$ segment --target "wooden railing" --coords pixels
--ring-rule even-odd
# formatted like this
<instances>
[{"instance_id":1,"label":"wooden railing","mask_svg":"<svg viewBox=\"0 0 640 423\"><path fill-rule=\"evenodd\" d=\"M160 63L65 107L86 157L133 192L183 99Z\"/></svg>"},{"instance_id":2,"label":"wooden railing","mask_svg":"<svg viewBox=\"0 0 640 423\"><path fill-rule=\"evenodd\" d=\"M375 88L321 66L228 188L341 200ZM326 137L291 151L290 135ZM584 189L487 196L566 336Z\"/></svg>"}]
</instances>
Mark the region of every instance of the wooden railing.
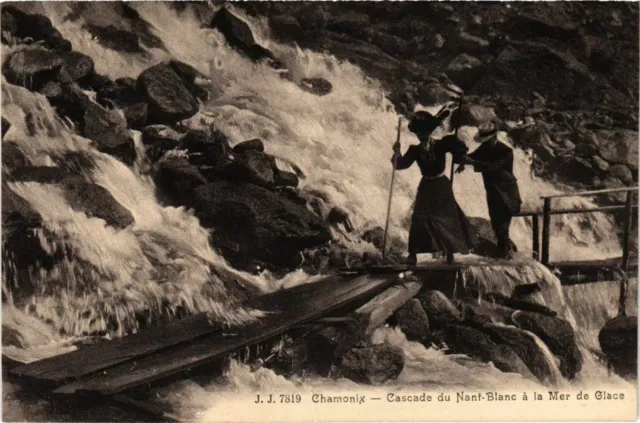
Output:
<instances>
[{"instance_id":1,"label":"wooden railing","mask_svg":"<svg viewBox=\"0 0 640 423\"><path fill-rule=\"evenodd\" d=\"M626 187L622 188L617 188L550 195L541 197L543 201L543 212L523 212L518 214L519 217L532 217L532 249L534 259L540 260L543 264L548 265L550 260L549 254L551 219L551 215L603 212L625 211L624 224L623 246L622 269L627 272L629 265L629 239L632 228L633 220L633 209L638 207L633 201L633 192L638 191L638 187ZM624 204L609 206L587 208L565 209L552 210L551 205L551 201L556 198L561 198L579 196L589 196L613 193L626 192L626 200ZM541 215L543 220L542 229L542 246L540 243L540 226L539 221Z\"/></svg>"}]
</instances>

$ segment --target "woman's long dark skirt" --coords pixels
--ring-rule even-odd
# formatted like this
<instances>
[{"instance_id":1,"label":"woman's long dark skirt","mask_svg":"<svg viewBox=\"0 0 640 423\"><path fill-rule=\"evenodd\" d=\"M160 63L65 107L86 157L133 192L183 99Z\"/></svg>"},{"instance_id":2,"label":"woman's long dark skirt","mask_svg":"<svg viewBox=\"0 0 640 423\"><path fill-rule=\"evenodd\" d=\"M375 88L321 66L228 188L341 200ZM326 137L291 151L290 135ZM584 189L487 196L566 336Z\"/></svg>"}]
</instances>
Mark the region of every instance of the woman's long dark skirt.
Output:
<instances>
[{"instance_id":1,"label":"woman's long dark skirt","mask_svg":"<svg viewBox=\"0 0 640 423\"><path fill-rule=\"evenodd\" d=\"M412 222L409 237L409 254L415 254L435 252L458 253L467 254L473 247L475 235L467 218L456 202L449 179L444 176L433 179L422 178L418 190L412 218Z\"/></svg>"}]
</instances>

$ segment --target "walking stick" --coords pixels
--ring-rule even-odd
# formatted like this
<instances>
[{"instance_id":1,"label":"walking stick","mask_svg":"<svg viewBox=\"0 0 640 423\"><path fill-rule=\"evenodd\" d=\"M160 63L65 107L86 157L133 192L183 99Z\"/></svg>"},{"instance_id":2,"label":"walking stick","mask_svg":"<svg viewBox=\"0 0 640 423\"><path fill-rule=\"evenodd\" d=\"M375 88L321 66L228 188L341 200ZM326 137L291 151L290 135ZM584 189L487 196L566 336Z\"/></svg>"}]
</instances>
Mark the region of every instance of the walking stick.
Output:
<instances>
[{"instance_id":1,"label":"walking stick","mask_svg":"<svg viewBox=\"0 0 640 423\"><path fill-rule=\"evenodd\" d=\"M382 258L384 262L386 255L386 249L390 216L394 184L395 175L397 160L394 153L391 181L389 195L388 204L384 234L383 244L382 251ZM397 135L397 140L393 147L400 146L401 126L401 122L402 118L399 116L398 122Z\"/></svg>"},{"instance_id":2,"label":"walking stick","mask_svg":"<svg viewBox=\"0 0 640 423\"><path fill-rule=\"evenodd\" d=\"M463 95L461 95L458 100L458 107L456 119L455 130L455 135L457 139L460 124L463 99ZM455 162L454 164L453 159L452 157L452 161L450 173L450 178L451 184L453 184L455 172L454 174L454 168Z\"/></svg>"}]
</instances>

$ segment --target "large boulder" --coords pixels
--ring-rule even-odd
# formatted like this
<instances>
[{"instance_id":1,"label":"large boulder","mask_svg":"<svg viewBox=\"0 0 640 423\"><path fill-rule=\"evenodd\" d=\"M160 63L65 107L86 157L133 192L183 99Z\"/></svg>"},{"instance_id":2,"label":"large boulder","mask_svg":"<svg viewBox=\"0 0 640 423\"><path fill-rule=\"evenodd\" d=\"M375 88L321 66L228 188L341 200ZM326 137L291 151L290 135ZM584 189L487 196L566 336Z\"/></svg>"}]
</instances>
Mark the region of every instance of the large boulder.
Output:
<instances>
[{"instance_id":1,"label":"large boulder","mask_svg":"<svg viewBox=\"0 0 640 423\"><path fill-rule=\"evenodd\" d=\"M115 156L127 164L132 164L136 156L136 152L133 139L127 128L127 122L122 113L116 110L108 110L94 103L89 103L85 111L82 124L82 132L85 137L90 139L95 142L98 150L105 153Z\"/></svg>"},{"instance_id":2,"label":"large boulder","mask_svg":"<svg viewBox=\"0 0 640 423\"><path fill-rule=\"evenodd\" d=\"M168 63L173 70L180 78L185 86L193 96L204 101L208 98L208 91L199 84L210 80L209 78L193 67L183 62L176 60L170 60Z\"/></svg>"},{"instance_id":3,"label":"large boulder","mask_svg":"<svg viewBox=\"0 0 640 423\"><path fill-rule=\"evenodd\" d=\"M275 182L275 174L274 169L276 169L275 159L267 154L254 150L250 150L240 154L235 154L233 160L218 172L218 176L231 181L238 181L247 182L266 187L272 187Z\"/></svg>"},{"instance_id":4,"label":"large boulder","mask_svg":"<svg viewBox=\"0 0 640 423\"><path fill-rule=\"evenodd\" d=\"M137 91L136 84L136 80L132 78L126 77L124 78L119 78L114 82L110 81L106 81L100 88L96 90L96 101L106 107L110 108L127 106L142 101Z\"/></svg>"},{"instance_id":5,"label":"large boulder","mask_svg":"<svg viewBox=\"0 0 640 423\"><path fill-rule=\"evenodd\" d=\"M181 157L171 157L161 161L154 176L154 181L160 193L160 198L166 199L168 203L177 206L188 204L191 202L195 188L206 183L206 179L194 165L190 164L187 158Z\"/></svg>"},{"instance_id":6,"label":"large boulder","mask_svg":"<svg viewBox=\"0 0 640 423\"><path fill-rule=\"evenodd\" d=\"M165 125L150 125L142 128L142 141L145 146L145 151L147 156L150 160L155 161L159 159L164 155L166 151L178 148L182 135L172 128Z\"/></svg>"},{"instance_id":7,"label":"large boulder","mask_svg":"<svg viewBox=\"0 0 640 423\"><path fill-rule=\"evenodd\" d=\"M10 173L18 169L26 167L29 163L28 159L20 147L16 143L10 142L4 142L2 145L2 152L1 156L2 164L2 169L3 173Z\"/></svg>"},{"instance_id":8,"label":"large boulder","mask_svg":"<svg viewBox=\"0 0 640 423\"><path fill-rule=\"evenodd\" d=\"M638 341L637 316L620 316L613 319L609 320L601 330L598 337L601 349L607 358L609 363L618 374L625 377L630 377L635 379L637 374L637 349Z\"/></svg>"},{"instance_id":9,"label":"large boulder","mask_svg":"<svg viewBox=\"0 0 640 423\"><path fill-rule=\"evenodd\" d=\"M389 380L395 380L399 375L404 367L405 361L404 352L398 347L387 344L379 344L377 345L354 347L342 356L340 363L338 367L344 376L358 383L374 385L378 385Z\"/></svg>"},{"instance_id":10,"label":"large boulder","mask_svg":"<svg viewBox=\"0 0 640 423\"><path fill-rule=\"evenodd\" d=\"M445 88L442 84L435 82L430 82L419 87L417 99L419 103L426 107L430 107L446 103L452 100L453 93Z\"/></svg>"},{"instance_id":11,"label":"large boulder","mask_svg":"<svg viewBox=\"0 0 640 423\"><path fill-rule=\"evenodd\" d=\"M121 229L125 228L135 222L131 212L114 199L108 190L101 186L73 178L68 180L63 183L66 198L70 206L75 210L83 212L88 216L102 219L106 221L108 225Z\"/></svg>"},{"instance_id":12,"label":"large boulder","mask_svg":"<svg viewBox=\"0 0 640 423\"><path fill-rule=\"evenodd\" d=\"M445 341L449 348L448 352L455 354L464 354L483 362L491 362L500 370L504 372L509 372L518 373L532 380L537 380L527 366L513 349L499 338L493 337L479 329L455 324L448 326L444 333Z\"/></svg>"},{"instance_id":13,"label":"large boulder","mask_svg":"<svg viewBox=\"0 0 640 423\"><path fill-rule=\"evenodd\" d=\"M135 33L122 29L117 28L113 25L101 26L91 24L85 25L85 27L98 43L109 49L121 52L130 53L141 53L145 51L140 44L139 38Z\"/></svg>"},{"instance_id":14,"label":"large boulder","mask_svg":"<svg viewBox=\"0 0 640 423\"><path fill-rule=\"evenodd\" d=\"M137 81L137 88L138 92L145 100L149 104L148 117L148 123L172 123L189 118L196 114L199 108L198 101L185 86L182 79L175 72L170 64L165 62L149 68L140 74Z\"/></svg>"},{"instance_id":15,"label":"large boulder","mask_svg":"<svg viewBox=\"0 0 640 423\"><path fill-rule=\"evenodd\" d=\"M232 148L232 152L236 154L240 154L244 153L248 151L253 151L264 152L265 150L264 144L261 139L256 138L250 140L244 141L237 144Z\"/></svg>"},{"instance_id":16,"label":"large boulder","mask_svg":"<svg viewBox=\"0 0 640 423\"><path fill-rule=\"evenodd\" d=\"M444 293L436 290L426 289L421 292L417 297L422 305L423 308L428 316L430 326L440 330L451 324L456 323L461 321L461 314L454 304L450 301Z\"/></svg>"},{"instance_id":17,"label":"large boulder","mask_svg":"<svg viewBox=\"0 0 640 423\"><path fill-rule=\"evenodd\" d=\"M473 126L479 126L484 123L492 121L497 121L497 117L494 108L475 104L468 104L464 103L459 113L460 113L460 125Z\"/></svg>"},{"instance_id":18,"label":"large boulder","mask_svg":"<svg viewBox=\"0 0 640 423\"><path fill-rule=\"evenodd\" d=\"M408 340L419 342L428 347L431 343L431 335L428 317L418 299L414 298L406 303L395 312L394 317L396 324L406 336Z\"/></svg>"},{"instance_id":19,"label":"large boulder","mask_svg":"<svg viewBox=\"0 0 640 423\"><path fill-rule=\"evenodd\" d=\"M512 318L517 327L531 332L538 336L549 348L552 353L560 360L559 368L564 377L571 379L582 369L582 356L577 344L575 335L570 323L563 319L532 312L519 311L513 314Z\"/></svg>"},{"instance_id":20,"label":"large boulder","mask_svg":"<svg viewBox=\"0 0 640 423\"><path fill-rule=\"evenodd\" d=\"M124 107L122 111L125 117L128 127L139 130L145 125L148 115L148 107L147 103L142 102L138 102Z\"/></svg>"},{"instance_id":21,"label":"large boulder","mask_svg":"<svg viewBox=\"0 0 640 423\"><path fill-rule=\"evenodd\" d=\"M188 151L191 164L209 166L215 168L227 163L231 149L229 145L228 138L222 133L216 130L210 132L198 130L192 130L181 139L180 148Z\"/></svg>"},{"instance_id":22,"label":"large boulder","mask_svg":"<svg viewBox=\"0 0 640 423\"><path fill-rule=\"evenodd\" d=\"M40 47L29 47L12 53L6 60L3 65L2 73L10 83L22 86L35 91L39 89L48 81L55 79L64 61L59 53Z\"/></svg>"},{"instance_id":23,"label":"large boulder","mask_svg":"<svg viewBox=\"0 0 640 423\"><path fill-rule=\"evenodd\" d=\"M64 51L72 51L72 44L62 36L60 32L54 28L51 21L48 17L37 14L29 14L24 12L13 6L2 6L2 39L4 43L9 43L15 40L15 38L22 39L29 38L34 41L43 41L46 47L53 50ZM4 38L8 35L9 39Z\"/></svg>"},{"instance_id":24,"label":"large boulder","mask_svg":"<svg viewBox=\"0 0 640 423\"><path fill-rule=\"evenodd\" d=\"M254 37L251 29L247 23L232 13L227 8L222 8L214 17L211 22L210 26L220 31L231 46L244 54L253 61L269 60L272 65L277 68L283 67L269 50L257 43Z\"/></svg>"},{"instance_id":25,"label":"large boulder","mask_svg":"<svg viewBox=\"0 0 640 423\"><path fill-rule=\"evenodd\" d=\"M448 77L457 85L465 91L473 87L476 82L485 73L485 66L483 62L477 58L464 53L462 53L454 58L447 66L445 70Z\"/></svg>"},{"instance_id":26,"label":"large boulder","mask_svg":"<svg viewBox=\"0 0 640 423\"><path fill-rule=\"evenodd\" d=\"M63 62L61 69L58 75L58 79L60 82L67 83L82 80L94 73L94 60L89 56L79 52L66 52L61 55Z\"/></svg>"},{"instance_id":27,"label":"large boulder","mask_svg":"<svg viewBox=\"0 0 640 423\"><path fill-rule=\"evenodd\" d=\"M339 362L341 357L351 348L360 342L364 342L365 338L364 330L356 324L347 324L338 326L328 326L313 335L309 341L310 357L314 364L316 372L322 376L328 376L333 365Z\"/></svg>"},{"instance_id":28,"label":"large boulder","mask_svg":"<svg viewBox=\"0 0 640 423\"><path fill-rule=\"evenodd\" d=\"M81 127L87 109L92 102L79 86L75 83L59 83L60 93L51 97L48 96L50 102L60 116L67 117L76 124Z\"/></svg>"},{"instance_id":29,"label":"large boulder","mask_svg":"<svg viewBox=\"0 0 640 423\"><path fill-rule=\"evenodd\" d=\"M213 247L222 249L228 258L238 262L252 258L263 260L277 265L290 266L295 264L302 250L322 245L332 238L326 225L318 218L304 207L259 186L246 183L235 183L224 181L218 181L195 188L194 207L197 215L204 226L214 229L212 236Z\"/></svg>"},{"instance_id":30,"label":"large boulder","mask_svg":"<svg viewBox=\"0 0 640 423\"><path fill-rule=\"evenodd\" d=\"M626 164L634 171L638 172L638 152L639 136L637 131L617 129L618 130L600 130L595 133L595 141L601 157L608 162L612 164Z\"/></svg>"}]
</instances>

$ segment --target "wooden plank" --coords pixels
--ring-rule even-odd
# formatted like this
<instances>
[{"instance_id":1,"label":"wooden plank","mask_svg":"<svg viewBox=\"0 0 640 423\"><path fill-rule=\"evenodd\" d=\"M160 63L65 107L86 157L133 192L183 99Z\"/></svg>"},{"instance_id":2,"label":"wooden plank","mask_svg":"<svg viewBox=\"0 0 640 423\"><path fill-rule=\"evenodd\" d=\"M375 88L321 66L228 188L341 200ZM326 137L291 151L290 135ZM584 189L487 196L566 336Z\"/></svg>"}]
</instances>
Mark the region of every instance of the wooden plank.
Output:
<instances>
[{"instance_id":1,"label":"wooden plank","mask_svg":"<svg viewBox=\"0 0 640 423\"><path fill-rule=\"evenodd\" d=\"M572 214L579 214L600 212L602 213L607 212L620 211L625 210L625 205L614 205L612 206L608 206L585 208L567 208L551 210L550 213L551 215ZM515 217L520 217L539 216L543 214L542 212L534 211L527 211L516 214ZM636 204L631 207L637 209L638 207Z\"/></svg>"},{"instance_id":2,"label":"wooden plank","mask_svg":"<svg viewBox=\"0 0 640 423\"><path fill-rule=\"evenodd\" d=\"M588 191L558 194L539 197L545 199L558 198L562 197L585 196L601 194L621 192L635 191L639 190L637 186L635 187L626 187L605 189Z\"/></svg>"},{"instance_id":3,"label":"wooden plank","mask_svg":"<svg viewBox=\"0 0 640 423\"><path fill-rule=\"evenodd\" d=\"M196 343L185 344L136 361L135 363L124 363L91 377L58 388L52 393L60 395L70 395L80 393L110 395L185 371L189 369L224 357L249 345L259 343L284 333L289 328L315 319L349 303L370 297L397 282L397 278L388 276L376 277L362 276L345 281L338 287L326 290L322 294L309 296L302 301L288 301L280 304L281 311L268 314L257 323L237 331L233 337L231 332L226 334L214 333L201 339Z\"/></svg>"}]
</instances>

